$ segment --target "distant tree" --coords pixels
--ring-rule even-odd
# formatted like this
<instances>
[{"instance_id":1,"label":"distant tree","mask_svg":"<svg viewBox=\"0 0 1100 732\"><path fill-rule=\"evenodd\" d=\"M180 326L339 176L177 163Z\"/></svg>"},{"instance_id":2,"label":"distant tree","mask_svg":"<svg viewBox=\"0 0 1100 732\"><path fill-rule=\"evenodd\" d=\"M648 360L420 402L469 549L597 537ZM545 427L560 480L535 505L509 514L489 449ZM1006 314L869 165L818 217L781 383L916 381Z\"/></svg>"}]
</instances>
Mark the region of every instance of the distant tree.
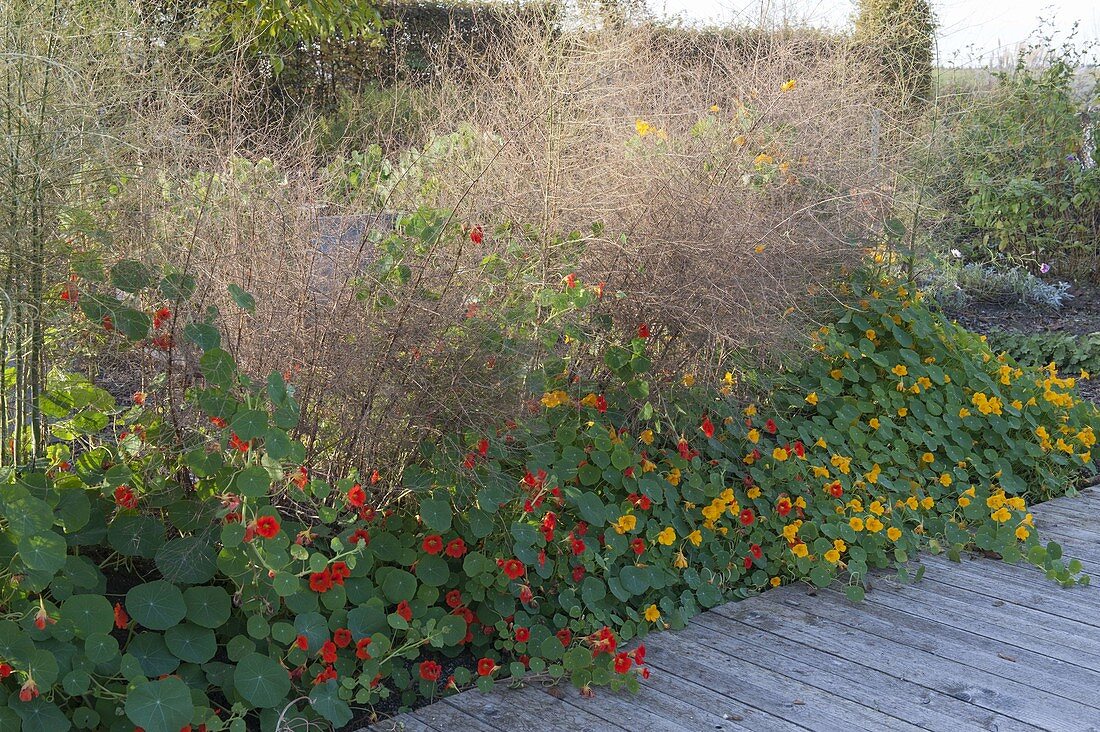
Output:
<instances>
[{"instance_id":1,"label":"distant tree","mask_svg":"<svg viewBox=\"0 0 1100 732\"><path fill-rule=\"evenodd\" d=\"M936 23L934 13L928 0L860 0L856 20L855 39L878 63L881 70L880 82L886 94L893 97L904 106L928 99L931 91Z\"/></svg>"}]
</instances>

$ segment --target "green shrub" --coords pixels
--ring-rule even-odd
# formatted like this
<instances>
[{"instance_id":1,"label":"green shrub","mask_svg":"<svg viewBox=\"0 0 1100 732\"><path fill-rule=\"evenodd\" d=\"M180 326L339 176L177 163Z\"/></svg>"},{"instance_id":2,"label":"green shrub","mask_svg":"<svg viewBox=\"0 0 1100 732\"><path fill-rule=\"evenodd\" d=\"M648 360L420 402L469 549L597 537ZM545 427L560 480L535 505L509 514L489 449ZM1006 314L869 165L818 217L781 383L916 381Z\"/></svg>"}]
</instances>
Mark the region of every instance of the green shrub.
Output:
<instances>
[{"instance_id":1,"label":"green shrub","mask_svg":"<svg viewBox=\"0 0 1100 732\"><path fill-rule=\"evenodd\" d=\"M1093 91L1081 97L1073 90L1080 59L1072 49L1049 50L1042 66L1029 65L1027 54L1036 49L1021 53L1015 69L996 73L993 89L986 94L968 94L959 109L943 120L945 145L936 148L928 165L933 166L933 188L946 215L950 235L963 250L991 248L1034 264L1046 260L1063 260L1069 265L1092 270L1100 236L1100 168L1082 164L1084 141L1083 115Z\"/></svg>"},{"instance_id":2,"label":"green shrub","mask_svg":"<svg viewBox=\"0 0 1100 732\"><path fill-rule=\"evenodd\" d=\"M1024 333L1006 330L997 330L988 334L988 343L995 352L1005 352L1021 365L1032 367L1044 366L1054 362L1060 369L1071 373L1082 371L1090 374L1100 372L1100 333L1081 335L1048 332L1034 333Z\"/></svg>"},{"instance_id":3,"label":"green shrub","mask_svg":"<svg viewBox=\"0 0 1100 732\"><path fill-rule=\"evenodd\" d=\"M338 726L389 696L406 705L472 683L483 689L529 671L588 684L634 687L645 670L644 646L622 648L657 629L681 627L700 610L781 583L806 579L823 586L839 578L857 600L870 569L904 565L918 548L957 554L968 543L1015 561L1025 557L1062 582L1073 583L1081 566L1038 542L1025 503L1064 491L1090 460L1097 414L1073 395L1073 381L994 357L980 339L934 315L897 283L875 279L837 287L845 304L814 340L815 357L772 383L769 403L742 408L730 396L734 378L651 393L650 325L642 324L620 339L599 312L605 292L568 275L561 286L533 294L548 358L530 378L531 403L491 431L426 443L405 474L328 477L303 465L305 448L287 434L299 420L294 386L277 373L260 383L242 376L210 321L177 322L194 282L176 273L159 279L138 263L123 261L104 276L87 266L80 284L80 307L94 326L154 350L197 351L202 376L183 404L164 403L168 391L139 394L125 407L82 377L56 378L45 407L54 439L47 462L8 472L0 500L0 547L4 560L0 661L8 665L0 721L5 729L79 728L175 732L187 724L244 731L318 716ZM384 507L374 502L385 485L400 486L405 498ZM231 297L244 310L255 306L251 296L234 286ZM440 675L449 659L459 659L450 679Z\"/></svg>"}]
</instances>

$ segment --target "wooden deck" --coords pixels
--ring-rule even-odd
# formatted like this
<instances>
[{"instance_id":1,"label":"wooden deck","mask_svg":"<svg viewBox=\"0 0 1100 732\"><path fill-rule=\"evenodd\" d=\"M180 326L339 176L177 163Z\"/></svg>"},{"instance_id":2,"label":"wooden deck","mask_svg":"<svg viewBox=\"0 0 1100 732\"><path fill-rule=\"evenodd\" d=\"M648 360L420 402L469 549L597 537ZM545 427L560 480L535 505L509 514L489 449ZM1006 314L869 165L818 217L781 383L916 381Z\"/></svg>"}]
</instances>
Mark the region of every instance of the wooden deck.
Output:
<instances>
[{"instance_id":1,"label":"wooden deck","mask_svg":"<svg viewBox=\"0 0 1100 732\"><path fill-rule=\"evenodd\" d=\"M787 586L701 614L684 631L654 634L645 639L652 675L637 695L596 690L595 698L582 698L572 686L499 689L490 694L468 691L371 727L369 732L527 732L629 730L639 732L815 730L943 730L947 732L1049 730L1072 732L1100 731L1100 572L1095 572L1097 585L1062 590L1033 567L975 558L958 563L926 555L924 580L904 587L884 578L876 579L864 602L853 605L837 590L810 592L805 586ZM1059 498L1034 509L1042 536L1061 543L1067 556L1080 558L1089 569L1100 566L1100 489L1092 488L1076 498Z\"/></svg>"}]
</instances>

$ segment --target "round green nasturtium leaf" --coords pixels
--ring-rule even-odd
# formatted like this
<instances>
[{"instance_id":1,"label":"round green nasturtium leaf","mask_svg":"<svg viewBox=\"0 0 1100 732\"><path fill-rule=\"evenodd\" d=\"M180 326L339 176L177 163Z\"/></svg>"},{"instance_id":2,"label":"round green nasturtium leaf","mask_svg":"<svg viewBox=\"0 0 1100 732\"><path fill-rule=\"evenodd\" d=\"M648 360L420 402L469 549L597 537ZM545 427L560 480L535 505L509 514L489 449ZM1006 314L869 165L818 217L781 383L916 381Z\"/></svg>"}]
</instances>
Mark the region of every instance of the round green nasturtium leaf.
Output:
<instances>
[{"instance_id":1,"label":"round green nasturtium leaf","mask_svg":"<svg viewBox=\"0 0 1100 732\"><path fill-rule=\"evenodd\" d=\"M117 640L112 636L104 634L94 634L88 636L85 640L85 653L88 659L97 665L107 663L111 661L118 655L119 647Z\"/></svg>"},{"instance_id":2,"label":"round green nasturtium leaf","mask_svg":"<svg viewBox=\"0 0 1100 732\"><path fill-rule=\"evenodd\" d=\"M159 289L164 296L170 300L184 300L189 299L194 292L196 287L196 281L194 277L190 275L182 273L169 273L162 278L158 285Z\"/></svg>"},{"instance_id":3,"label":"round green nasturtium leaf","mask_svg":"<svg viewBox=\"0 0 1100 732\"><path fill-rule=\"evenodd\" d=\"M81 696L89 690L91 683L91 677L87 672L78 670L67 673L62 679L62 687L66 694L73 696Z\"/></svg>"},{"instance_id":4,"label":"round green nasturtium leaf","mask_svg":"<svg viewBox=\"0 0 1100 732\"><path fill-rule=\"evenodd\" d=\"M170 582L184 584L198 584L210 580L217 570L214 546L209 537L201 535L177 538L166 543L156 552L155 559L156 565L164 579Z\"/></svg>"},{"instance_id":5,"label":"round green nasturtium leaf","mask_svg":"<svg viewBox=\"0 0 1100 732\"><path fill-rule=\"evenodd\" d=\"M445 560L438 556L425 556L418 562L416 570L416 577L425 584L432 587L441 587L446 584L450 576L450 572L448 564Z\"/></svg>"},{"instance_id":6,"label":"round green nasturtium leaf","mask_svg":"<svg viewBox=\"0 0 1100 732\"><path fill-rule=\"evenodd\" d=\"M238 693L248 702L257 708L271 708L284 703L292 685L287 670L272 658L256 653L252 653L239 660L233 675L233 682Z\"/></svg>"},{"instance_id":7,"label":"round green nasturtium leaf","mask_svg":"<svg viewBox=\"0 0 1100 732\"><path fill-rule=\"evenodd\" d=\"M200 627L186 622L168 629L164 634L164 639L168 648L176 657L185 662L201 664L211 660L215 655L217 648L217 643L214 633L211 629Z\"/></svg>"},{"instance_id":8,"label":"round green nasturtium leaf","mask_svg":"<svg viewBox=\"0 0 1100 732\"><path fill-rule=\"evenodd\" d=\"M271 487L271 478L267 470L261 466L252 466L240 472L236 477L235 486L237 492L246 497L258 498L267 495Z\"/></svg>"},{"instance_id":9,"label":"round green nasturtium leaf","mask_svg":"<svg viewBox=\"0 0 1100 732\"><path fill-rule=\"evenodd\" d=\"M100 716L96 711L89 707L79 707L72 712L72 723L79 729L93 730L98 728L101 720Z\"/></svg>"},{"instance_id":10,"label":"round green nasturtium leaf","mask_svg":"<svg viewBox=\"0 0 1100 732\"><path fill-rule=\"evenodd\" d=\"M212 325L205 323L190 323L184 329L184 336L198 347L204 351L220 348L221 342L221 338L220 333L217 328Z\"/></svg>"},{"instance_id":11,"label":"round green nasturtium leaf","mask_svg":"<svg viewBox=\"0 0 1100 732\"><path fill-rule=\"evenodd\" d=\"M87 594L72 596L61 605L61 617L73 621L77 637L83 638L98 634L107 634L111 632L114 624L113 608L110 602L104 597L100 595Z\"/></svg>"},{"instance_id":12,"label":"round green nasturtium leaf","mask_svg":"<svg viewBox=\"0 0 1100 732\"><path fill-rule=\"evenodd\" d=\"M383 574L381 570L377 573L381 576L381 588L384 595L392 602L399 602L403 600L410 600L415 596L417 585L416 577L407 571L395 568L384 568L388 570Z\"/></svg>"},{"instance_id":13,"label":"round green nasturtium leaf","mask_svg":"<svg viewBox=\"0 0 1100 732\"><path fill-rule=\"evenodd\" d=\"M447 615L440 619L437 625L437 631L439 634L439 639L444 647L457 646L465 636L467 631L467 626L465 621L462 617L453 615Z\"/></svg>"},{"instance_id":14,"label":"round green nasturtium leaf","mask_svg":"<svg viewBox=\"0 0 1100 732\"><path fill-rule=\"evenodd\" d=\"M235 662L255 652L257 644L245 635L236 635L226 645L226 654L230 660Z\"/></svg>"},{"instance_id":15,"label":"round green nasturtium leaf","mask_svg":"<svg viewBox=\"0 0 1100 732\"><path fill-rule=\"evenodd\" d=\"M126 715L132 723L147 732L177 732L190 722L194 709L189 689L183 681L177 678L168 678L157 681L147 681L139 684L127 694L124 708Z\"/></svg>"},{"instance_id":16,"label":"round green nasturtium leaf","mask_svg":"<svg viewBox=\"0 0 1100 732\"><path fill-rule=\"evenodd\" d=\"M452 507L449 499L445 497L431 497L421 500L419 509L421 517L425 525L430 529L438 533L443 533L450 529L452 521Z\"/></svg>"},{"instance_id":17,"label":"round green nasturtium leaf","mask_svg":"<svg viewBox=\"0 0 1100 732\"><path fill-rule=\"evenodd\" d=\"M328 721L336 728L340 728L348 724L354 716L347 703L340 699L338 693L339 687L333 679L311 689L310 704L314 710Z\"/></svg>"},{"instance_id":18,"label":"round green nasturtium leaf","mask_svg":"<svg viewBox=\"0 0 1100 732\"><path fill-rule=\"evenodd\" d=\"M270 633L270 625L262 615L255 614L250 615L246 623L246 630L249 636L255 639L260 640L267 638Z\"/></svg>"},{"instance_id":19,"label":"round green nasturtium leaf","mask_svg":"<svg viewBox=\"0 0 1100 732\"><path fill-rule=\"evenodd\" d=\"M152 558L156 552L165 542L165 528L159 520L149 516L121 514L113 520L108 530L108 543L122 555Z\"/></svg>"},{"instance_id":20,"label":"round green nasturtium leaf","mask_svg":"<svg viewBox=\"0 0 1100 732\"><path fill-rule=\"evenodd\" d=\"M180 661L179 657L170 650L161 634L152 632L142 632L135 636L127 645L127 655L137 660L141 668L142 674L147 677L156 677L173 672L178 668Z\"/></svg>"},{"instance_id":21,"label":"round green nasturtium leaf","mask_svg":"<svg viewBox=\"0 0 1100 732\"><path fill-rule=\"evenodd\" d=\"M111 284L120 290L130 293L135 293L154 284L155 279L149 268L137 260L124 259L115 264L110 273Z\"/></svg>"},{"instance_id":22,"label":"round green nasturtium leaf","mask_svg":"<svg viewBox=\"0 0 1100 732\"><path fill-rule=\"evenodd\" d=\"M301 587L301 582L300 578L293 574L288 572L278 572L273 580L273 586L277 594L281 597L287 597L295 594Z\"/></svg>"},{"instance_id":23,"label":"round green nasturtium leaf","mask_svg":"<svg viewBox=\"0 0 1100 732\"><path fill-rule=\"evenodd\" d=\"M242 410L235 415L230 423L229 429L241 439L246 441L262 437L268 426L268 418L267 413L261 410Z\"/></svg>"},{"instance_id":24,"label":"round green nasturtium leaf","mask_svg":"<svg viewBox=\"0 0 1100 732\"><path fill-rule=\"evenodd\" d=\"M147 313L125 306L118 306L114 308L111 316L116 330L131 340L141 340L148 336L152 326L152 321Z\"/></svg>"},{"instance_id":25,"label":"round green nasturtium leaf","mask_svg":"<svg viewBox=\"0 0 1100 732\"><path fill-rule=\"evenodd\" d=\"M63 568L66 559L67 545L64 539L53 531L45 531L23 536L18 543L18 553L24 564L29 569L52 574Z\"/></svg>"},{"instance_id":26,"label":"round green nasturtium leaf","mask_svg":"<svg viewBox=\"0 0 1100 732\"><path fill-rule=\"evenodd\" d=\"M183 593L183 599L186 610L186 619L190 622L201 627L214 629L218 628L228 621L231 613L231 601L227 591L220 587L210 586L188 587Z\"/></svg>"},{"instance_id":27,"label":"round green nasturtium leaf","mask_svg":"<svg viewBox=\"0 0 1100 732\"><path fill-rule=\"evenodd\" d=\"M141 625L152 630L165 630L177 624L185 617L187 610L181 590L163 579L154 581L133 587L128 592L125 599L125 608L132 618Z\"/></svg>"},{"instance_id":28,"label":"round green nasturtium leaf","mask_svg":"<svg viewBox=\"0 0 1100 732\"><path fill-rule=\"evenodd\" d=\"M41 696L28 702L17 702L13 694L12 700L16 702L12 705L21 722L23 732L65 732L71 728L71 723L57 706L49 702Z\"/></svg>"}]
</instances>

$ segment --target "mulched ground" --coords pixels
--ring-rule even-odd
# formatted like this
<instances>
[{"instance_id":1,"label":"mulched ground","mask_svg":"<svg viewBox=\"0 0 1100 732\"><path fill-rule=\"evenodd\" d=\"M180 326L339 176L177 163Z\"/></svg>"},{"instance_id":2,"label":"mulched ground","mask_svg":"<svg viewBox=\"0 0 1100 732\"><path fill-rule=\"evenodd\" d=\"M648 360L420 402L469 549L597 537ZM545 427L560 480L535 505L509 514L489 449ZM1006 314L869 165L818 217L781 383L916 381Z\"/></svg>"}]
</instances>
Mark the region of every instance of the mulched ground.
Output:
<instances>
[{"instance_id":1,"label":"mulched ground","mask_svg":"<svg viewBox=\"0 0 1100 732\"><path fill-rule=\"evenodd\" d=\"M1011 330L1026 333L1040 333L1045 332L1081 335L1100 332L1100 284L1075 284L1070 292L1073 296L1062 308L1057 310L1011 300L983 302L975 301L959 311L947 310L946 314L968 329L980 333L987 334L995 330ZM1100 375L1091 380L1079 382L1079 390L1084 397L1100 405Z\"/></svg>"}]
</instances>

